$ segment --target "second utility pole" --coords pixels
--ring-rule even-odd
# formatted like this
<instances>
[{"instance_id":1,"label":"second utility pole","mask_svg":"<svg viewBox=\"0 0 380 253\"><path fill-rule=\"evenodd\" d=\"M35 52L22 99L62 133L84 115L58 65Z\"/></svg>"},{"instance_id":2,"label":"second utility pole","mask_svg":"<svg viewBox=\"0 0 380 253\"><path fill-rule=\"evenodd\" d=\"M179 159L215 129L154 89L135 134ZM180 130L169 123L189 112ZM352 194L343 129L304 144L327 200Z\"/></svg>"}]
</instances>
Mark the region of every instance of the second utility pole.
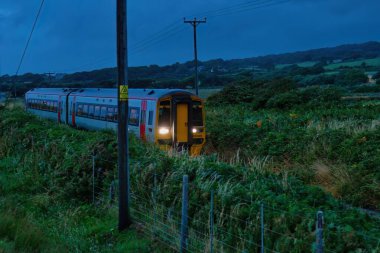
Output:
<instances>
[{"instance_id":1,"label":"second utility pole","mask_svg":"<svg viewBox=\"0 0 380 253\"><path fill-rule=\"evenodd\" d=\"M187 23L193 26L194 34L194 46L195 64L195 85L196 95L198 95L198 64L197 45L197 26L202 23L206 23L206 18L205 18L202 20L197 20L197 18L194 18L194 20L188 20L184 19L184 23Z\"/></svg>"}]
</instances>

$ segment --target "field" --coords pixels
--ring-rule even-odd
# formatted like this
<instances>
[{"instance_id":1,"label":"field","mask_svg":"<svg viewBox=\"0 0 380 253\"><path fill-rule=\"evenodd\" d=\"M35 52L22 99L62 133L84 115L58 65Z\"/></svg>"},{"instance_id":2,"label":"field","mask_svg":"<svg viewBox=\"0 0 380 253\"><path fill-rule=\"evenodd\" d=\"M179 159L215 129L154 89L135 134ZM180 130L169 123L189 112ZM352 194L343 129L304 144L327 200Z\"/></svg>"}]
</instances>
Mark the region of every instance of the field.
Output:
<instances>
[{"instance_id":1,"label":"field","mask_svg":"<svg viewBox=\"0 0 380 253\"><path fill-rule=\"evenodd\" d=\"M295 64L298 65L300 67L311 67L318 63L319 62L311 61L306 61L308 62L303 62ZM274 67L277 69L283 69L283 68L291 66L293 64L279 64Z\"/></svg>"},{"instance_id":2,"label":"field","mask_svg":"<svg viewBox=\"0 0 380 253\"><path fill-rule=\"evenodd\" d=\"M324 67L327 71L333 71L338 69L342 67L360 67L364 62L367 66L380 67L380 58L373 58L371 59L358 60L346 61L337 63L333 63L328 65ZM318 63L318 62L313 61L310 61L306 62L302 62L295 64L301 67L305 67L303 68L311 67ZM278 70L284 69L283 68L291 66L293 64L279 64L274 67Z\"/></svg>"},{"instance_id":3,"label":"field","mask_svg":"<svg viewBox=\"0 0 380 253\"><path fill-rule=\"evenodd\" d=\"M374 58L372 59L359 60L344 62L331 64L325 67L326 70L334 70L343 67L359 67L364 63L368 66L374 66L379 67L380 65L380 58Z\"/></svg>"},{"instance_id":4,"label":"field","mask_svg":"<svg viewBox=\"0 0 380 253\"><path fill-rule=\"evenodd\" d=\"M361 163L348 163L350 159L362 159L356 149L352 149L350 143L357 145L372 143L364 152L371 155L371 148L376 147L378 107L358 108L353 119L347 116L348 111L320 111L317 115L321 119L308 122L312 113L304 115L300 112L253 111L246 107L217 108L209 106L207 123L210 134L208 152L218 150L220 156L212 154L194 159L180 154L165 153L152 146L131 138L131 190L133 194L132 215L135 222L134 230L120 234L115 230L117 207L110 205L108 194L110 182L116 178L116 138L113 132L94 132L80 131L35 118L18 109L0 109L0 194L0 249L4 252L49 252L53 251L100 252L168 252L170 247L177 247L178 241L181 200L181 179L184 174L189 175L191 192L189 198L190 235L189 242L194 252L206 252L209 239L209 199L211 190L215 191L215 249L219 252L258 252L260 239L259 207L262 202L265 206L265 246L268 251L287 252L309 252L313 250L315 215L318 210L324 210L326 227L325 236L326 250L337 252L377 252L379 248L379 232L380 220L354 208L350 208L336 196L329 193L336 174L325 173L326 167L335 173L344 162L361 172ZM97 206L91 204L92 189L91 164L91 154L96 154L96 164L103 169L102 180L98 182ZM321 158L316 164L311 155L306 160L321 172L320 176L329 182L324 191L312 180L314 175L303 158L305 148L311 149L310 153ZM337 161L333 151L331 158L322 156L343 140L352 151L349 157ZM357 195L366 196L370 205L377 205L376 185L367 184L351 198L358 202ZM355 120L366 111L362 125L357 126ZM366 161L365 165L375 161L380 156L374 156L374 161ZM364 182L360 180L348 190ZM304 146L311 139L313 145ZM346 194L340 199L351 199ZM336 119L329 122L329 115Z\"/></svg>"}]
</instances>

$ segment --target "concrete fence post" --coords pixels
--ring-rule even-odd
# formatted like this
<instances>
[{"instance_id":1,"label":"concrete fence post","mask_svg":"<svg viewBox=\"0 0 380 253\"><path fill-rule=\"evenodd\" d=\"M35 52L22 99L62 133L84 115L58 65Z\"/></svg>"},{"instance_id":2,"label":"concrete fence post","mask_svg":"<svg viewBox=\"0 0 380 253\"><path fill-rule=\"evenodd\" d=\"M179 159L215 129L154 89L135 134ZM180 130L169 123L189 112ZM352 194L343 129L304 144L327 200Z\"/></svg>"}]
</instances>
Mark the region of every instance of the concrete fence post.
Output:
<instances>
[{"instance_id":1,"label":"concrete fence post","mask_svg":"<svg viewBox=\"0 0 380 253\"><path fill-rule=\"evenodd\" d=\"M181 225L181 229L180 252L183 253L187 252L188 229L188 175L184 175L183 178L182 200L182 212Z\"/></svg>"},{"instance_id":2,"label":"concrete fence post","mask_svg":"<svg viewBox=\"0 0 380 253\"><path fill-rule=\"evenodd\" d=\"M322 253L324 252L323 239L323 227L324 219L322 210L317 212L316 230L316 253Z\"/></svg>"},{"instance_id":3,"label":"concrete fence post","mask_svg":"<svg viewBox=\"0 0 380 253\"><path fill-rule=\"evenodd\" d=\"M264 242L264 231L265 233L264 228L264 203L261 203L260 206L260 213L261 229L261 248L260 252L263 253L264 253L265 249Z\"/></svg>"},{"instance_id":4,"label":"concrete fence post","mask_svg":"<svg viewBox=\"0 0 380 253\"><path fill-rule=\"evenodd\" d=\"M210 253L213 253L213 248L214 230L214 192L215 191L211 190L210 203Z\"/></svg>"},{"instance_id":5,"label":"concrete fence post","mask_svg":"<svg viewBox=\"0 0 380 253\"><path fill-rule=\"evenodd\" d=\"M92 201L94 205L95 203L95 155L93 155L92 158Z\"/></svg>"}]
</instances>

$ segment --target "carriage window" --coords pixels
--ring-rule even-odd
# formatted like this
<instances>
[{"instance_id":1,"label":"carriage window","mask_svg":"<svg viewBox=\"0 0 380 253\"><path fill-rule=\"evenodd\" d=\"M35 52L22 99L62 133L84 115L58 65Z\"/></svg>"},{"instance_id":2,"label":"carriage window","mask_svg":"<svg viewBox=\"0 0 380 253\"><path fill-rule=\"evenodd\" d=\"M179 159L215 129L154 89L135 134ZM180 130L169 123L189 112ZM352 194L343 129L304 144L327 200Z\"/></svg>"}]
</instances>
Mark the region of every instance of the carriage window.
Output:
<instances>
[{"instance_id":1,"label":"carriage window","mask_svg":"<svg viewBox=\"0 0 380 253\"><path fill-rule=\"evenodd\" d=\"M192 116L193 120L192 122L193 126L203 126L203 116L202 111L203 113L203 108L201 102L197 101L194 101L193 103Z\"/></svg>"},{"instance_id":2,"label":"carriage window","mask_svg":"<svg viewBox=\"0 0 380 253\"><path fill-rule=\"evenodd\" d=\"M133 107L129 108L129 125L135 126L139 126L139 119L140 109L136 107Z\"/></svg>"},{"instance_id":3,"label":"carriage window","mask_svg":"<svg viewBox=\"0 0 380 253\"><path fill-rule=\"evenodd\" d=\"M58 102L56 101L54 101L54 105L53 106L54 112L58 112Z\"/></svg>"},{"instance_id":4,"label":"carriage window","mask_svg":"<svg viewBox=\"0 0 380 253\"><path fill-rule=\"evenodd\" d=\"M82 104L78 104L77 109L77 114L78 116L82 116L83 114L83 105Z\"/></svg>"},{"instance_id":5,"label":"carriage window","mask_svg":"<svg viewBox=\"0 0 380 253\"><path fill-rule=\"evenodd\" d=\"M48 106L49 104L49 111L53 112L54 110L54 102L53 101L49 101Z\"/></svg>"},{"instance_id":6,"label":"carriage window","mask_svg":"<svg viewBox=\"0 0 380 253\"><path fill-rule=\"evenodd\" d=\"M93 118L94 116L94 105L89 105L89 117Z\"/></svg>"},{"instance_id":7,"label":"carriage window","mask_svg":"<svg viewBox=\"0 0 380 253\"><path fill-rule=\"evenodd\" d=\"M114 122L118 122L118 107L115 107L114 120Z\"/></svg>"},{"instance_id":8,"label":"carriage window","mask_svg":"<svg viewBox=\"0 0 380 253\"><path fill-rule=\"evenodd\" d=\"M158 126L161 127L170 127L170 115L171 117L170 101L162 101L160 104L159 115L159 119Z\"/></svg>"},{"instance_id":9,"label":"carriage window","mask_svg":"<svg viewBox=\"0 0 380 253\"><path fill-rule=\"evenodd\" d=\"M105 120L107 115L107 107L103 106L101 108L100 118L103 120Z\"/></svg>"},{"instance_id":10,"label":"carriage window","mask_svg":"<svg viewBox=\"0 0 380 253\"><path fill-rule=\"evenodd\" d=\"M114 107L108 107L107 112L107 118L106 116L107 121L113 121L114 119Z\"/></svg>"},{"instance_id":11,"label":"carriage window","mask_svg":"<svg viewBox=\"0 0 380 253\"><path fill-rule=\"evenodd\" d=\"M149 111L148 125L152 125L153 123L153 111Z\"/></svg>"},{"instance_id":12,"label":"carriage window","mask_svg":"<svg viewBox=\"0 0 380 253\"><path fill-rule=\"evenodd\" d=\"M100 116L100 106L98 105L97 104L94 108L94 118L99 118Z\"/></svg>"},{"instance_id":13,"label":"carriage window","mask_svg":"<svg viewBox=\"0 0 380 253\"><path fill-rule=\"evenodd\" d=\"M90 107L86 104L84 104L83 107L83 115L84 117L88 117L88 107Z\"/></svg>"}]
</instances>

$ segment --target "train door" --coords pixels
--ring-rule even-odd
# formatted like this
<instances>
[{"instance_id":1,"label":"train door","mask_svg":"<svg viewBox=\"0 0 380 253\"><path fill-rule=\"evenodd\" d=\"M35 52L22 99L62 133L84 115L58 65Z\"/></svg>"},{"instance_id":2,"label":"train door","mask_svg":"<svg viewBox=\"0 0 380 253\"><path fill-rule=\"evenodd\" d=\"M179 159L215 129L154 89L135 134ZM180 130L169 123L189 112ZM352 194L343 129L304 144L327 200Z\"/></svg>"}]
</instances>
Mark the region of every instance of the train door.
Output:
<instances>
[{"instance_id":1,"label":"train door","mask_svg":"<svg viewBox=\"0 0 380 253\"><path fill-rule=\"evenodd\" d=\"M67 112L66 115L66 123L73 126L76 126L75 122L76 106L76 97L75 95L69 96L71 95L68 95L66 107Z\"/></svg>"},{"instance_id":2,"label":"train door","mask_svg":"<svg viewBox=\"0 0 380 253\"><path fill-rule=\"evenodd\" d=\"M67 124L67 108L68 110L67 105L68 101L67 100L67 95L63 95L65 96L61 96L60 101L61 110L60 115L60 119L62 123Z\"/></svg>"},{"instance_id":3,"label":"train door","mask_svg":"<svg viewBox=\"0 0 380 253\"><path fill-rule=\"evenodd\" d=\"M76 121L75 116L76 118L76 96L73 96L73 98L71 102L70 109L71 107L71 116L70 114L71 118L71 125L75 127L76 126L76 122L74 121Z\"/></svg>"},{"instance_id":4,"label":"train door","mask_svg":"<svg viewBox=\"0 0 380 253\"><path fill-rule=\"evenodd\" d=\"M188 121L188 104L184 103L180 103L176 105L176 139L177 143L188 143L189 138Z\"/></svg>"},{"instance_id":5,"label":"train door","mask_svg":"<svg viewBox=\"0 0 380 253\"><path fill-rule=\"evenodd\" d=\"M58 123L61 123L62 105L62 101L61 103L62 99L62 96L59 96L58 98L57 113L58 119Z\"/></svg>"}]
</instances>

